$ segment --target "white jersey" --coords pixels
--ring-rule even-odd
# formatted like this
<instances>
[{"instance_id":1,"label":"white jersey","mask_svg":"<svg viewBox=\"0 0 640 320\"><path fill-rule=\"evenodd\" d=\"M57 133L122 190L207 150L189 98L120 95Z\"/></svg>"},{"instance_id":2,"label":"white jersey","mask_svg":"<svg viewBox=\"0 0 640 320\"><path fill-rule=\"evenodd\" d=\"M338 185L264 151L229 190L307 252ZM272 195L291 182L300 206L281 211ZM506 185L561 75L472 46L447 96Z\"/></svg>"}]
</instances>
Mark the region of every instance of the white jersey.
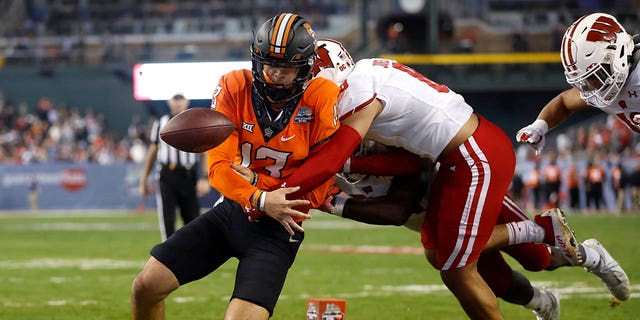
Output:
<instances>
[{"instance_id":1,"label":"white jersey","mask_svg":"<svg viewBox=\"0 0 640 320\"><path fill-rule=\"evenodd\" d=\"M621 89L617 97L606 107L600 109L609 114L614 115L630 129L636 133L640 133L640 127L633 122L633 117L640 114L640 66L636 66L630 73L625 84Z\"/></svg>"},{"instance_id":2,"label":"white jersey","mask_svg":"<svg viewBox=\"0 0 640 320\"><path fill-rule=\"evenodd\" d=\"M363 59L358 62L343 84L343 89L338 104L338 112L341 120L362 108L368 106L375 98L381 101L384 108L373 122L367 134L366 138L376 141L385 145L400 147L411 152L435 161L446 146L471 116L473 109L464 101L463 97L443 85L437 84L410 68L391 60L381 59Z\"/></svg>"}]
</instances>

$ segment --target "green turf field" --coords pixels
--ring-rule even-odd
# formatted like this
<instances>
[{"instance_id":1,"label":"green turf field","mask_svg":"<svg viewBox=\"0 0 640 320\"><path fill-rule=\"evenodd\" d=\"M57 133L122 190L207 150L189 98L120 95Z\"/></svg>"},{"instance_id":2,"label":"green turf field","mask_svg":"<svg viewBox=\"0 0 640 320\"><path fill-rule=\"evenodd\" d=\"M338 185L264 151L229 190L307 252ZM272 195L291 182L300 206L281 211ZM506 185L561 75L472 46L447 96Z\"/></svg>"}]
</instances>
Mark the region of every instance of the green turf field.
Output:
<instances>
[{"instance_id":1,"label":"green turf field","mask_svg":"<svg viewBox=\"0 0 640 320\"><path fill-rule=\"evenodd\" d=\"M155 214L114 213L80 216L41 214L36 216L24 214L0 216L0 319L126 319L130 317L129 299L131 282L148 256L148 251L159 239ZM296 262L291 270L273 319L304 319L306 298L325 297L347 299L347 318L351 320L378 319L466 319L464 314L454 298L441 283L438 273L428 265L422 255L418 234L401 227L381 227L369 226L317 213L312 221L305 223L306 237ZM640 312L640 244L636 241L640 223L640 216L617 217L613 216L569 216L569 221L580 240L595 236L618 258L630 277L633 289L632 297L615 308L610 308L610 295L596 277L577 267L565 268L552 272L531 273L523 271L536 285L556 287L561 292L562 319L638 319ZM222 319L234 278L235 261L230 261L215 273L204 279L178 289L167 300L167 319ZM501 303L506 319L535 319L531 312L521 307ZM515 269L522 271L521 267L510 260Z\"/></svg>"}]
</instances>

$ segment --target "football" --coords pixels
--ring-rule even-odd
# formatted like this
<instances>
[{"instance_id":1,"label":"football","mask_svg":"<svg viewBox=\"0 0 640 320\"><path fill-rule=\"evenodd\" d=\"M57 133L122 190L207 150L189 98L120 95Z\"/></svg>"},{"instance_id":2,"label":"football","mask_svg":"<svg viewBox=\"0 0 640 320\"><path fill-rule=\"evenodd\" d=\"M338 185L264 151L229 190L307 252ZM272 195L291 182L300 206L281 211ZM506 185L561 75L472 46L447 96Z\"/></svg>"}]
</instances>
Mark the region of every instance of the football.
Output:
<instances>
[{"instance_id":1,"label":"football","mask_svg":"<svg viewBox=\"0 0 640 320\"><path fill-rule=\"evenodd\" d=\"M217 146L221 143L235 130L235 126L231 120L223 114L209 108L196 107L188 109L172 117L160 130L160 138L168 144L182 151L197 153L204 152Z\"/></svg>"}]
</instances>

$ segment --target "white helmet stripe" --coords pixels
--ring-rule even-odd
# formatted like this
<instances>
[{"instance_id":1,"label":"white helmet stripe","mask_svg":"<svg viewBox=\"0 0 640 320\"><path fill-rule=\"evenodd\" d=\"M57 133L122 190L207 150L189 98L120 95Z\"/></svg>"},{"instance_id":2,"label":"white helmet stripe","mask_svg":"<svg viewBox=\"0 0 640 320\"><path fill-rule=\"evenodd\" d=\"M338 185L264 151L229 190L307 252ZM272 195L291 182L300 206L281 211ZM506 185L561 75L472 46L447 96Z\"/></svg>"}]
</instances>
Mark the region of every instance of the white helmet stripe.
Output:
<instances>
[{"instance_id":1,"label":"white helmet stripe","mask_svg":"<svg viewBox=\"0 0 640 320\"><path fill-rule=\"evenodd\" d=\"M562 48L562 58L565 66L572 66L577 62L573 60L572 45L571 46L573 36L579 23L587 16L585 15L571 25L569 29L566 33L563 39ZM574 68L575 70L575 65Z\"/></svg>"},{"instance_id":2,"label":"white helmet stripe","mask_svg":"<svg viewBox=\"0 0 640 320\"><path fill-rule=\"evenodd\" d=\"M283 52L285 48L286 44L286 37L290 29L290 25L289 21L294 18L295 14L288 13L283 15L277 25L275 31L274 29L275 40L272 44L275 46L273 51L278 54Z\"/></svg>"}]
</instances>

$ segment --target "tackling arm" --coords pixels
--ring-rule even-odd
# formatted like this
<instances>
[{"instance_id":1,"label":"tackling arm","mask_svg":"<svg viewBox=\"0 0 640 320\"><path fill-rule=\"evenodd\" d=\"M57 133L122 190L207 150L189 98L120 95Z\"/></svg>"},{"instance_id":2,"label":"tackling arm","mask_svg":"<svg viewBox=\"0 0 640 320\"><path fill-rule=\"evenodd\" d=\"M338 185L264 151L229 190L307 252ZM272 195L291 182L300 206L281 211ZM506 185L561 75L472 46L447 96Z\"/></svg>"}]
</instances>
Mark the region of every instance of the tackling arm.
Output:
<instances>
[{"instance_id":1,"label":"tackling arm","mask_svg":"<svg viewBox=\"0 0 640 320\"><path fill-rule=\"evenodd\" d=\"M542 109L537 118L547 122L549 129L553 128L565 121L569 116L575 112L589 109L589 107L585 101L580 97L579 91L575 88L571 88L562 92L547 103L548 104Z\"/></svg>"},{"instance_id":2,"label":"tackling arm","mask_svg":"<svg viewBox=\"0 0 640 320\"><path fill-rule=\"evenodd\" d=\"M339 172L346 160L350 156L366 134L372 122L382 109L382 105L379 100L374 99L369 105L345 119L341 120L341 128L336 132L334 136L304 162L304 164L293 174L284 181L287 186L300 186L301 188L296 192L289 194L287 198L294 199L316 188L324 182L328 180L334 175Z\"/></svg>"},{"instance_id":3,"label":"tackling arm","mask_svg":"<svg viewBox=\"0 0 640 320\"><path fill-rule=\"evenodd\" d=\"M569 117L574 112L590 108L585 101L580 97L580 93L575 87L564 91L547 103L538 116L536 120L532 123L519 130L516 135L516 141L521 142L528 143L538 152L544 148L545 142L545 136L548 131L561 123Z\"/></svg>"},{"instance_id":4,"label":"tackling arm","mask_svg":"<svg viewBox=\"0 0 640 320\"><path fill-rule=\"evenodd\" d=\"M420 203L427 191L428 187L426 175L413 175L394 176L387 194L379 197L358 199L354 198L346 199L341 216L353 220L369 224L384 225L392 225L399 226L404 225L412 214L425 210L420 207Z\"/></svg>"},{"instance_id":5,"label":"tackling arm","mask_svg":"<svg viewBox=\"0 0 640 320\"><path fill-rule=\"evenodd\" d=\"M353 156L348 159L344 166L344 173L353 173L386 176L395 176L419 173L423 169L422 158L415 154L409 152L403 149L396 149L385 153L368 156Z\"/></svg>"}]
</instances>

